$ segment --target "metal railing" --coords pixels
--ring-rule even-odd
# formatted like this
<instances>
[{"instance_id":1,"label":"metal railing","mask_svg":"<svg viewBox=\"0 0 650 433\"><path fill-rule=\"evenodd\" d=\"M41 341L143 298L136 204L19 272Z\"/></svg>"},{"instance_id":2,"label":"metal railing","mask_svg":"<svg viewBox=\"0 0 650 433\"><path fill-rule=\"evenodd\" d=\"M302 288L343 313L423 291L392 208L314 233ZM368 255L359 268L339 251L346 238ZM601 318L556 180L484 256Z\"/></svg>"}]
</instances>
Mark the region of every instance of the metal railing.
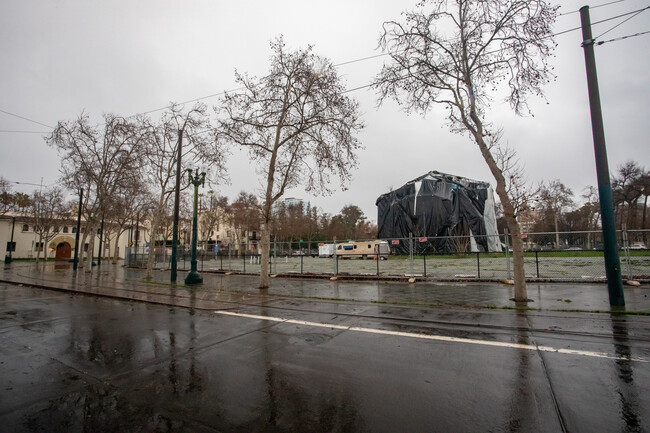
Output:
<instances>
[{"instance_id":1,"label":"metal railing","mask_svg":"<svg viewBox=\"0 0 650 433\"><path fill-rule=\"evenodd\" d=\"M492 239L465 236L445 237L418 237L383 239L382 247L375 247L377 240L353 241L271 242L270 269L272 274L346 275L372 277L412 277L436 280L499 280L512 278L513 263L510 238L504 234ZM530 281L548 280L557 281L605 281L605 271L601 232L566 232L562 233L527 233L524 238L524 264L526 279ZM619 233L620 256L623 279L650 280L650 251L646 240L650 235L650 230L630 230ZM261 257L257 250L219 250L218 254L212 250L202 249L198 251L199 271L213 271L259 273ZM146 266L149 250L141 247L137 252L132 248L127 250L126 265ZM167 248L156 248L155 267L169 268L171 255ZM178 257L179 269L189 269L190 249L180 248Z\"/></svg>"}]
</instances>

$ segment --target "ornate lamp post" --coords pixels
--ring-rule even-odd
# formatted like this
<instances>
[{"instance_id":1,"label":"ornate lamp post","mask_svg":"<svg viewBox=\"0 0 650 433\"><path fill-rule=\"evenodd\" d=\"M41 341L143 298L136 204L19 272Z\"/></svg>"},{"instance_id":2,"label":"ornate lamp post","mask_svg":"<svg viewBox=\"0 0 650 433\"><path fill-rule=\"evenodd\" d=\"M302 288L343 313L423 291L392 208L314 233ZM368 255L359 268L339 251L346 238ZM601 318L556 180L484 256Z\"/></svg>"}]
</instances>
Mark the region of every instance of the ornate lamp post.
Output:
<instances>
[{"instance_id":1,"label":"ornate lamp post","mask_svg":"<svg viewBox=\"0 0 650 433\"><path fill-rule=\"evenodd\" d=\"M198 284L203 283L203 279L197 271L197 233L198 219L197 215L198 199L198 190L199 186L203 186L204 184L206 173L202 171L199 175L199 170L195 170L197 175L192 176L192 170L188 168L188 177L191 184L194 185L193 221L192 230L191 259L191 270L185 280L185 285Z\"/></svg>"}]
</instances>

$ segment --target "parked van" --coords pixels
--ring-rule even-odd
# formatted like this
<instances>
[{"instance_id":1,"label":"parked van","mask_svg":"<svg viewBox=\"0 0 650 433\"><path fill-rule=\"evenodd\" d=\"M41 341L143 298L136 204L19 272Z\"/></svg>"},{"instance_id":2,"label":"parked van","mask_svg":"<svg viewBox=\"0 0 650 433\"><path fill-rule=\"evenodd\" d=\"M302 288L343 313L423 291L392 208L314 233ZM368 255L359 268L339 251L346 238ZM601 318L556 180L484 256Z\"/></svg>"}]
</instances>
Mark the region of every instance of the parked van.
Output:
<instances>
[{"instance_id":1,"label":"parked van","mask_svg":"<svg viewBox=\"0 0 650 433\"><path fill-rule=\"evenodd\" d=\"M388 259L388 255L390 254L390 248L387 241L375 240L371 240L367 241L353 241L342 243L336 245L336 255L345 258L371 258L384 260Z\"/></svg>"}]
</instances>

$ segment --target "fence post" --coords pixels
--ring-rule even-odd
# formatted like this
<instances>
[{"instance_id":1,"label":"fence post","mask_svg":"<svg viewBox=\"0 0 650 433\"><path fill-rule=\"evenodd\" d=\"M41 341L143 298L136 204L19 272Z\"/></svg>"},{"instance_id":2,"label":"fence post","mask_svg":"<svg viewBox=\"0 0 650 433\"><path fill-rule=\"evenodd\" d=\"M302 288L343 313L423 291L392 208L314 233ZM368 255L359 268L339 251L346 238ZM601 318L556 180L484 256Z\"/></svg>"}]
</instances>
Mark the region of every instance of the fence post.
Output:
<instances>
[{"instance_id":1,"label":"fence post","mask_svg":"<svg viewBox=\"0 0 650 433\"><path fill-rule=\"evenodd\" d=\"M303 255L301 250L300 259L300 272L302 275L303 271Z\"/></svg>"},{"instance_id":2,"label":"fence post","mask_svg":"<svg viewBox=\"0 0 650 433\"><path fill-rule=\"evenodd\" d=\"M333 240L334 250L333 255L334 261L333 265L334 269L334 275L338 275L338 263L337 252L336 237L334 237Z\"/></svg>"},{"instance_id":3,"label":"fence post","mask_svg":"<svg viewBox=\"0 0 650 433\"><path fill-rule=\"evenodd\" d=\"M627 266L627 278L632 280L631 263L629 247L629 241L627 229L626 224L623 224L622 237L625 261Z\"/></svg>"},{"instance_id":4,"label":"fence post","mask_svg":"<svg viewBox=\"0 0 650 433\"><path fill-rule=\"evenodd\" d=\"M426 259L426 253L424 250L423 254L424 266L424 279L426 282L427 278Z\"/></svg>"},{"instance_id":5,"label":"fence post","mask_svg":"<svg viewBox=\"0 0 650 433\"><path fill-rule=\"evenodd\" d=\"M478 251L476 252L477 262L477 278L480 279L480 252Z\"/></svg>"},{"instance_id":6,"label":"fence post","mask_svg":"<svg viewBox=\"0 0 650 433\"><path fill-rule=\"evenodd\" d=\"M377 244L376 247L376 265L377 269L376 274L378 277L380 272L379 269L379 262L381 258L380 253L380 244Z\"/></svg>"},{"instance_id":7,"label":"fence post","mask_svg":"<svg viewBox=\"0 0 650 433\"><path fill-rule=\"evenodd\" d=\"M540 279L539 268L538 251L535 251L536 268L537 274L537 278Z\"/></svg>"},{"instance_id":8,"label":"fence post","mask_svg":"<svg viewBox=\"0 0 650 433\"><path fill-rule=\"evenodd\" d=\"M412 233L409 233L409 241L410 261L410 271L411 277L414 277L414 266L413 247L413 240Z\"/></svg>"}]
</instances>

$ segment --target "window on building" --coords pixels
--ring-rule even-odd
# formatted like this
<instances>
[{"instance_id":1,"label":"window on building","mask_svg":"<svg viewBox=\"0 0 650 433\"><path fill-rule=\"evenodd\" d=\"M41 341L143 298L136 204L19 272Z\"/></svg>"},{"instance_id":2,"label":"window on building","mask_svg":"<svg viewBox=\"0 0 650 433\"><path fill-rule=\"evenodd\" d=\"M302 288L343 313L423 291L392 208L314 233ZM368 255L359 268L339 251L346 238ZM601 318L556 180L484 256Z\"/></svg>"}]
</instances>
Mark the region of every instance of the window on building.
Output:
<instances>
[{"instance_id":1,"label":"window on building","mask_svg":"<svg viewBox=\"0 0 650 433\"><path fill-rule=\"evenodd\" d=\"M22 227L22 231L25 232L29 231L29 226L28 224L24 224Z\"/></svg>"},{"instance_id":2,"label":"window on building","mask_svg":"<svg viewBox=\"0 0 650 433\"><path fill-rule=\"evenodd\" d=\"M35 242L34 250L37 251L42 252L43 250L43 246L44 246L43 242Z\"/></svg>"},{"instance_id":3,"label":"window on building","mask_svg":"<svg viewBox=\"0 0 650 433\"><path fill-rule=\"evenodd\" d=\"M64 226L62 231L64 232L62 233L68 233L69 231L68 227L66 226Z\"/></svg>"},{"instance_id":4,"label":"window on building","mask_svg":"<svg viewBox=\"0 0 650 433\"><path fill-rule=\"evenodd\" d=\"M6 251L10 251L15 252L16 244L16 242L7 242L7 244Z\"/></svg>"},{"instance_id":5,"label":"window on building","mask_svg":"<svg viewBox=\"0 0 650 433\"><path fill-rule=\"evenodd\" d=\"M89 244L87 243L85 243L84 246L84 252L87 252L89 248Z\"/></svg>"},{"instance_id":6,"label":"window on building","mask_svg":"<svg viewBox=\"0 0 650 433\"><path fill-rule=\"evenodd\" d=\"M77 231L77 228L76 227L72 227L72 232L74 235Z\"/></svg>"}]
</instances>

